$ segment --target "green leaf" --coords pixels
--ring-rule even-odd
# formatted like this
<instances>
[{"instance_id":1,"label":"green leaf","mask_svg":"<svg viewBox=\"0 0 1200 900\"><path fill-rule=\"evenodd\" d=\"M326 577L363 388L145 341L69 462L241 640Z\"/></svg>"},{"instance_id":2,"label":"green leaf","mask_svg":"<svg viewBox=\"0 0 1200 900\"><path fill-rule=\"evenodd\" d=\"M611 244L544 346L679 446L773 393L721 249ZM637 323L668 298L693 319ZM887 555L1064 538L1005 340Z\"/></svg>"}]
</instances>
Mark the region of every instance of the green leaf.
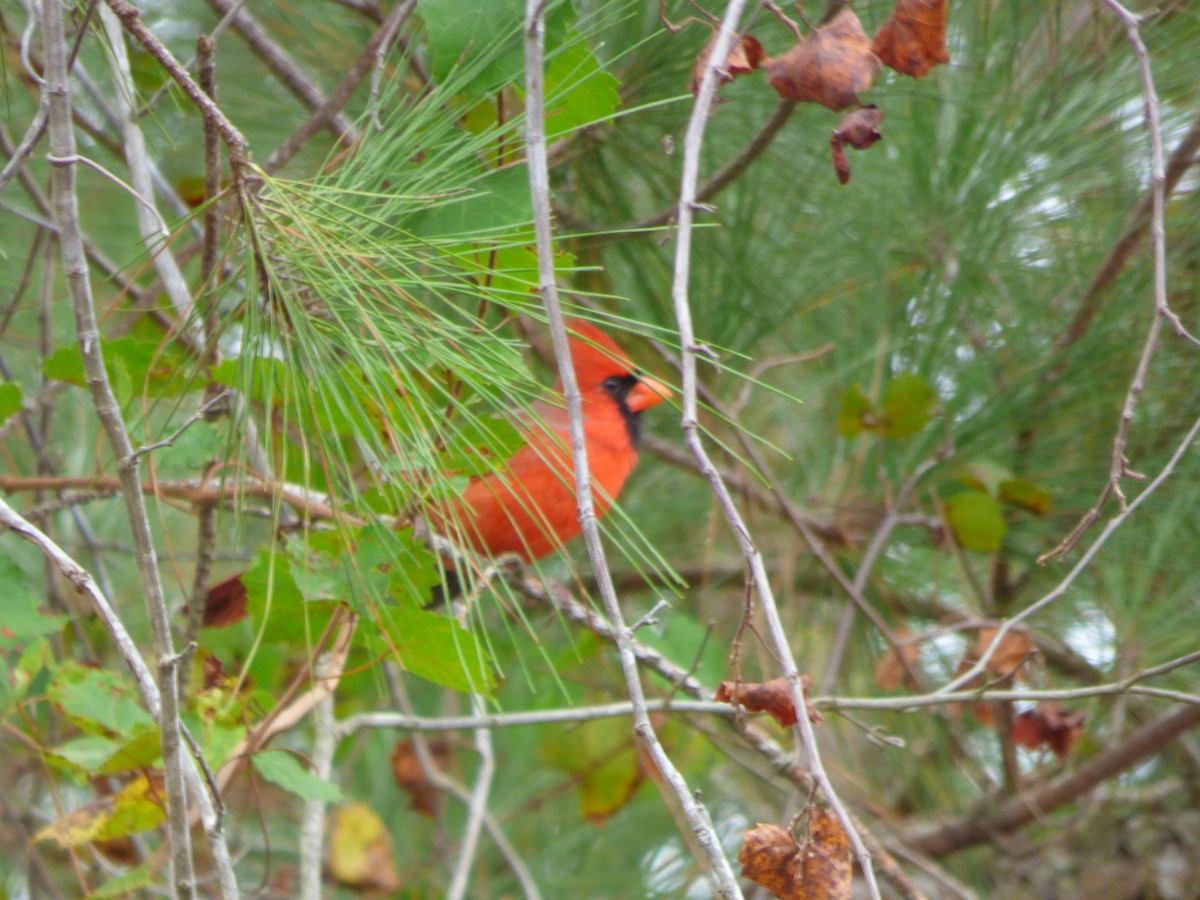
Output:
<instances>
[{"instance_id":1,"label":"green leaf","mask_svg":"<svg viewBox=\"0 0 1200 900\"><path fill-rule=\"evenodd\" d=\"M90 668L76 663L65 663L58 670L49 693L50 699L61 707L67 715L79 722L96 725L119 737L130 739L147 729L156 727L151 715L142 708L130 683L115 671Z\"/></svg>"},{"instance_id":2,"label":"green leaf","mask_svg":"<svg viewBox=\"0 0 1200 900\"><path fill-rule=\"evenodd\" d=\"M146 889L154 887L157 883L156 869L151 864L147 863L122 875L110 879L100 886L87 894L88 900L120 900L131 895L142 896L148 895Z\"/></svg>"},{"instance_id":3,"label":"green leaf","mask_svg":"<svg viewBox=\"0 0 1200 900\"><path fill-rule=\"evenodd\" d=\"M333 610L333 604L326 601L309 602L292 572L304 570L296 564L291 552L282 552L268 546L260 549L251 567L241 578L247 592L247 608L256 626L266 621L273 641L285 643L315 640L323 630ZM310 578L305 578L305 589L317 590Z\"/></svg>"},{"instance_id":4,"label":"green leaf","mask_svg":"<svg viewBox=\"0 0 1200 900\"><path fill-rule=\"evenodd\" d=\"M620 102L617 79L602 70L595 56L577 34L569 32L566 38L567 47L549 57L545 69L546 100L545 123L547 139L552 140L580 128L612 116Z\"/></svg>"},{"instance_id":5,"label":"green leaf","mask_svg":"<svg viewBox=\"0 0 1200 900\"><path fill-rule=\"evenodd\" d=\"M618 718L585 723L569 735L559 731L547 731L538 748L538 754L543 763L573 776L578 780L580 810L585 819L595 822L603 821L626 805L643 779L628 723Z\"/></svg>"},{"instance_id":6,"label":"green leaf","mask_svg":"<svg viewBox=\"0 0 1200 900\"><path fill-rule=\"evenodd\" d=\"M102 355L115 393L122 404L145 391L151 397L175 396L196 389L199 385L179 375L181 370L186 370L186 363L181 351L153 340L126 337L102 342ZM81 387L87 387L82 357L77 346L72 344L58 348L43 361L43 372L47 378L65 382Z\"/></svg>"},{"instance_id":7,"label":"green leaf","mask_svg":"<svg viewBox=\"0 0 1200 900\"><path fill-rule=\"evenodd\" d=\"M3 587L2 609L4 613L0 617L0 650L7 649L18 643L24 644L46 635L59 631L67 621L66 617L47 614L40 611L41 598L26 586L26 575L10 557L0 557L0 583Z\"/></svg>"},{"instance_id":8,"label":"green leaf","mask_svg":"<svg viewBox=\"0 0 1200 900\"><path fill-rule=\"evenodd\" d=\"M945 514L956 541L965 549L991 553L999 550L1007 528L999 503L984 491L969 491L954 495L945 500Z\"/></svg>"},{"instance_id":9,"label":"green leaf","mask_svg":"<svg viewBox=\"0 0 1200 900\"><path fill-rule=\"evenodd\" d=\"M913 373L902 373L894 378L885 389L883 398L881 434L891 438L904 438L920 432L930 420L937 401L937 394L934 388L922 377Z\"/></svg>"},{"instance_id":10,"label":"green leaf","mask_svg":"<svg viewBox=\"0 0 1200 900\"><path fill-rule=\"evenodd\" d=\"M112 757L120 747L119 743L108 738L96 735L84 735L67 741L51 750L51 754L86 772L98 769Z\"/></svg>"},{"instance_id":11,"label":"green leaf","mask_svg":"<svg viewBox=\"0 0 1200 900\"><path fill-rule=\"evenodd\" d=\"M1047 491L1029 480L1018 478L1004 481L999 485L998 493L999 499L1025 509L1039 517L1044 517L1050 512L1052 505L1052 495Z\"/></svg>"},{"instance_id":12,"label":"green leaf","mask_svg":"<svg viewBox=\"0 0 1200 900\"><path fill-rule=\"evenodd\" d=\"M524 69L522 36L524 4L519 0L478 0L465 4L457 0L422 0L418 11L425 22L432 62L432 75L436 82L445 82L453 77L462 93L489 93L521 76ZM469 80L463 84L465 72Z\"/></svg>"},{"instance_id":13,"label":"green leaf","mask_svg":"<svg viewBox=\"0 0 1200 900\"><path fill-rule=\"evenodd\" d=\"M213 459L221 455L225 445L221 432L215 424L203 420L192 424L169 445L154 452L156 471L161 475L193 473L202 469Z\"/></svg>"},{"instance_id":14,"label":"green leaf","mask_svg":"<svg viewBox=\"0 0 1200 900\"><path fill-rule=\"evenodd\" d=\"M337 786L314 775L304 768L294 756L284 751L263 751L253 755L252 760L255 768L263 778L304 799L337 802L343 799L343 793Z\"/></svg>"},{"instance_id":15,"label":"green leaf","mask_svg":"<svg viewBox=\"0 0 1200 900\"><path fill-rule=\"evenodd\" d=\"M873 427L873 423L868 423L872 405L856 384L844 389L841 398L841 403L837 416L837 427L840 434L845 438L850 439L855 437L867 428Z\"/></svg>"},{"instance_id":16,"label":"green leaf","mask_svg":"<svg viewBox=\"0 0 1200 900\"><path fill-rule=\"evenodd\" d=\"M6 716L14 698L11 686L10 675L8 664L4 656L0 655L0 721Z\"/></svg>"},{"instance_id":17,"label":"green leaf","mask_svg":"<svg viewBox=\"0 0 1200 900\"><path fill-rule=\"evenodd\" d=\"M532 219L532 208L529 190L528 173L523 163L496 171L486 172L467 185L468 192L440 203L413 217L407 226L415 233L425 238L447 237L486 232L498 232L528 224Z\"/></svg>"},{"instance_id":18,"label":"green leaf","mask_svg":"<svg viewBox=\"0 0 1200 900\"><path fill-rule=\"evenodd\" d=\"M0 424L22 409L22 392L19 385L11 382L0 383Z\"/></svg>"},{"instance_id":19,"label":"green leaf","mask_svg":"<svg viewBox=\"0 0 1200 900\"><path fill-rule=\"evenodd\" d=\"M419 677L458 691L489 691L496 685L496 679L486 652L473 634L456 621L414 606L410 602L397 606L379 607L376 612L382 634L376 637L406 670Z\"/></svg>"}]
</instances>

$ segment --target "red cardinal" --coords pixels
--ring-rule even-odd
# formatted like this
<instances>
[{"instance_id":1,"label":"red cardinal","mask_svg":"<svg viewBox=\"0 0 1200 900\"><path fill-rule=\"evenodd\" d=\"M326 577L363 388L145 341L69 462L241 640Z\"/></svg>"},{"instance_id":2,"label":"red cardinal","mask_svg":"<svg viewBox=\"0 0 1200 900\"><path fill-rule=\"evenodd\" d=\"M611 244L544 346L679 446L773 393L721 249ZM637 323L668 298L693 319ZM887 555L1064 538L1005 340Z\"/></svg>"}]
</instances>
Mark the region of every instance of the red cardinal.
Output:
<instances>
[{"instance_id":1,"label":"red cardinal","mask_svg":"<svg viewBox=\"0 0 1200 900\"><path fill-rule=\"evenodd\" d=\"M537 403L532 410L540 424L531 423L524 431L525 445L505 463L500 472L476 479L447 510L428 513L436 529L449 534L481 555L493 557L512 552L529 562L546 556L580 533L567 411L561 399L557 404ZM637 462L641 413L670 397L670 390L658 382L638 375L632 362L608 336L589 323L573 319L567 323L572 360L581 395L585 437L596 512L600 516L611 506ZM245 617L246 591L238 575L212 587L206 600L204 625L220 628Z\"/></svg>"}]
</instances>

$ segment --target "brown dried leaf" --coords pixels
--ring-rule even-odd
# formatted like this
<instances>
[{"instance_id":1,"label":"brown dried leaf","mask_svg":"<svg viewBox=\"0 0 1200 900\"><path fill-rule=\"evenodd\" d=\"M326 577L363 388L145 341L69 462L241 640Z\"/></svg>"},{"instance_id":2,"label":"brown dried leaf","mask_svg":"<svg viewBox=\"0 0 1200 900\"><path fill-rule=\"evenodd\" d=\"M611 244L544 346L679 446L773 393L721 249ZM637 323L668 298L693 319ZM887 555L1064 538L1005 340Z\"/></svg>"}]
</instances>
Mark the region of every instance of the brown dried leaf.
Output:
<instances>
[{"instance_id":1,"label":"brown dried leaf","mask_svg":"<svg viewBox=\"0 0 1200 900\"><path fill-rule=\"evenodd\" d=\"M915 691L918 687L910 673L910 669L914 669L919 658L920 646L916 643L907 643L912 633L906 628L901 627L894 632L897 642L897 648L889 649L879 660L875 669L875 682L883 690L895 690L902 686Z\"/></svg>"},{"instance_id":2,"label":"brown dried leaf","mask_svg":"<svg viewBox=\"0 0 1200 900\"><path fill-rule=\"evenodd\" d=\"M430 784L411 740L400 740L395 746L391 759L393 775L397 783L409 796L411 808L418 813L432 818L437 814L441 793ZM444 770L450 759L450 744L445 738L427 740L435 766Z\"/></svg>"},{"instance_id":3,"label":"brown dried leaf","mask_svg":"<svg viewBox=\"0 0 1200 900\"><path fill-rule=\"evenodd\" d=\"M749 73L759 68L766 59L766 53L760 42L751 35L746 34L732 47L727 56L724 65L717 69L718 87L732 81L737 76ZM713 37L700 54L693 68L688 89L694 94L698 93L705 69L709 62L716 37L715 33Z\"/></svg>"},{"instance_id":4,"label":"brown dried leaf","mask_svg":"<svg viewBox=\"0 0 1200 900\"><path fill-rule=\"evenodd\" d=\"M1021 713L1015 718L1010 734L1014 743L1034 750L1044 745L1053 751L1060 762L1068 755L1083 732L1088 714L1081 710L1068 710L1055 701L1042 701L1033 709Z\"/></svg>"},{"instance_id":5,"label":"brown dried leaf","mask_svg":"<svg viewBox=\"0 0 1200 900\"><path fill-rule=\"evenodd\" d=\"M1004 637L986 664L987 671L1000 678L1012 676L1019 681L1026 676L1020 669L1033 651L1033 642L1029 633L1021 630L1010 630ZM988 626L980 628L973 660L981 659L1000 629Z\"/></svg>"},{"instance_id":6,"label":"brown dried leaf","mask_svg":"<svg viewBox=\"0 0 1200 900\"><path fill-rule=\"evenodd\" d=\"M206 597L202 621L204 627L223 628L233 624L246 617L248 598L246 589L240 574L231 577L210 588Z\"/></svg>"},{"instance_id":7,"label":"brown dried leaf","mask_svg":"<svg viewBox=\"0 0 1200 900\"><path fill-rule=\"evenodd\" d=\"M858 17L848 8L843 8L827 23L819 27L781 56L762 62L769 82L783 98L818 103L836 112L859 104L858 92L869 88L879 65Z\"/></svg>"},{"instance_id":8,"label":"brown dried leaf","mask_svg":"<svg viewBox=\"0 0 1200 900\"><path fill-rule=\"evenodd\" d=\"M762 683L741 683L734 681L723 681L719 685L714 698L717 702L727 702L733 705L739 705L750 712L767 712L783 727L788 727L797 723L796 712L787 678L781 677ZM822 720L820 713L811 703L806 703L809 721L815 724ZM802 687L806 701L811 679L805 674L802 678Z\"/></svg>"},{"instance_id":9,"label":"brown dried leaf","mask_svg":"<svg viewBox=\"0 0 1200 900\"><path fill-rule=\"evenodd\" d=\"M843 142L859 150L865 150L882 138L879 128L884 116L883 111L871 103L847 114L834 134L840 137Z\"/></svg>"},{"instance_id":10,"label":"brown dried leaf","mask_svg":"<svg viewBox=\"0 0 1200 900\"><path fill-rule=\"evenodd\" d=\"M803 892L795 896L806 900L845 900L850 897L852 873L852 857L850 840L836 814L828 809L816 808L811 811L808 829L808 838L802 852L801 866L803 881Z\"/></svg>"},{"instance_id":11,"label":"brown dried leaf","mask_svg":"<svg viewBox=\"0 0 1200 900\"><path fill-rule=\"evenodd\" d=\"M737 861L742 865L742 875L765 888L777 897L787 900L801 897L798 880L800 847L789 832L780 826L769 823L759 823L745 833L744 844Z\"/></svg>"},{"instance_id":12,"label":"brown dried leaf","mask_svg":"<svg viewBox=\"0 0 1200 900\"><path fill-rule=\"evenodd\" d=\"M915 78L922 78L936 65L948 63L950 59L946 44L947 0L898 0L892 15L879 29L871 48L882 62L897 71Z\"/></svg>"},{"instance_id":13,"label":"brown dried leaf","mask_svg":"<svg viewBox=\"0 0 1200 900\"><path fill-rule=\"evenodd\" d=\"M402 883L395 869L391 844L391 837L381 817L364 803L351 803L340 806L334 811L326 863L330 874L341 883L360 889L387 892L399 891Z\"/></svg>"}]
</instances>

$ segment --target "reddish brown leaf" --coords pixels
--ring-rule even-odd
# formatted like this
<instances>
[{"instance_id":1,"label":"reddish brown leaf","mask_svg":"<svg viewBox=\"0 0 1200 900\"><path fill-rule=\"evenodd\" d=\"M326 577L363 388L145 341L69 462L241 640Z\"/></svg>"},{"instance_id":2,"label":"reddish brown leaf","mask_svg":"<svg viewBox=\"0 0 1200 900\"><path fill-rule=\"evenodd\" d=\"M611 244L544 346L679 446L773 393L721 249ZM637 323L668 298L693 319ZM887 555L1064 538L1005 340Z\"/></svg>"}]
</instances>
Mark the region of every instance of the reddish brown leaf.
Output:
<instances>
[{"instance_id":1,"label":"reddish brown leaf","mask_svg":"<svg viewBox=\"0 0 1200 900\"><path fill-rule=\"evenodd\" d=\"M873 104L864 106L847 114L835 134L845 143L859 150L865 150L882 138L879 128L884 116L883 111Z\"/></svg>"},{"instance_id":2,"label":"reddish brown leaf","mask_svg":"<svg viewBox=\"0 0 1200 900\"><path fill-rule=\"evenodd\" d=\"M902 685L911 690L916 690L918 686L910 673L918 661L920 649L918 644L908 642L912 632L902 627L894 631L898 646L887 651L879 660L875 669L875 682L883 690L896 690Z\"/></svg>"},{"instance_id":3,"label":"reddish brown leaf","mask_svg":"<svg viewBox=\"0 0 1200 900\"><path fill-rule=\"evenodd\" d=\"M869 88L879 65L858 17L848 8L843 8L827 23L817 28L783 55L762 62L769 82L783 98L818 103L837 112L860 103L857 93Z\"/></svg>"},{"instance_id":4,"label":"reddish brown leaf","mask_svg":"<svg viewBox=\"0 0 1200 900\"><path fill-rule=\"evenodd\" d=\"M782 900L847 900L850 896L852 869L851 843L836 815L829 810L817 808L811 810L805 843L802 848L787 830L774 824L760 823L746 832L743 847L738 856L743 876L760 885Z\"/></svg>"},{"instance_id":5,"label":"reddish brown leaf","mask_svg":"<svg viewBox=\"0 0 1200 900\"><path fill-rule=\"evenodd\" d=\"M742 875L765 888L779 898L798 898L799 853L801 848L787 830L771 823L759 823L746 832L743 847L738 856L738 861L742 867Z\"/></svg>"},{"instance_id":6,"label":"reddish brown leaf","mask_svg":"<svg viewBox=\"0 0 1200 900\"><path fill-rule=\"evenodd\" d=\"M871 48L881 61L898 72L917 78L924 77L934 66L947 63L950 59L946 44L947 0L898 0L892 15L878 30Z\"/></svg>"},{"instance_id":7,"label":"reddish brown leaf","mask_svg":"<svg viewBox=\"0 0 1200 900\"><path fill-rule=\"evenodd\" d=\"M408 740L400 740L395 746L391 759L393 774L397 784L409 795L411 808L418 813L432 818L436 815L441 793L429 783L412 741ZM444 769L450 760L450 746L447 739L428 739L428 745L435 765L440 769Z\"/></svg>"},{"instance_id":8,"label":"reddish brown leaf","mask_svg":"<svg viewBox=\"0 0 1200 900\"><path fill-rule=\"evenodd\" d=\"M760 42L751 35L746 34L732 47L727 56L724 65L717 69L718 86L731 82L737 76L749 73L759 68L766 58L766 54ZM715 35L698 57L692 71L689 88L693 95L697 93L706 68L709 62L716 37Z\"/></svg>"},{"instance_id":9,"label":"reddish brown leaf","mask_svg":"<svg viewBox=\"0 0 1200 900\"><path fill-rule=\"evenodd\" d=\"M210 588L206 597L202 622L205 627L221 628L234 624L246 616L248 599L245 586L239 574L225 580Z\"/></svg>"},{"instance_id":10,"label":"reddish brown leaf","mask_svg":"<svg viewBox=\"0 0 1200 900\"><path fill-rule=\"evenodd\" d=\"M808 838L803 849L801 867L803 879L803 893L797 896L807 900L845 900L850 897L852 873L852 857L850 840L836 814L827 809L817 808L811 811L808 829Z\"/></svg>"},{"instance_id":11,"label":"reddish brown leaf","mask_svg":"<svg viewBox=\"0 0 1200 900\"><path fill-rule=\"evenodd\" d=\"M1032 639L1028 632L1017 630L1010 630L1002 639L995 651L986 664L987 671L1001 679L1011 675L1019 681L1025 677L1021 669L1033 650ZM980 627L977 643L972 660L981 659L994 640L999 630L997 627Z\"/></svg>"},{"instance_id":12,"label":"reddish brown leaf","mask_svg":"<svg viewBox=\"0 0 1200 900\"><path fill-rule=\"evenodd\" d=\"M750 712L768 712L781 726L786 727L796 724L797 718L787 678L781 677L764 683L741 683L733 681L723 681L719 685L714 698L717 702L727 702L733 705L739 705ZM820 713L811 703L806 703L809 721L815 724L822 720ZM802 687L806 700L811 679L806 674L802 678Z\"/></svg>"},{"instance_id":13,"label":"reddish brown leaf","mask_svg":"<svg viewBox=\"0 0 1200 900\"><path fill-rule=\"evenodd\" d=\"M1033 709L1021 713L1015 718L1010 734L1014 743L1034 750L1044 745L1052 750L1061 763L1068 755L1084 730L1088 714L1081 710L1068 710L1055 701L1042 701Z\"/></svg>"}]
</instances>

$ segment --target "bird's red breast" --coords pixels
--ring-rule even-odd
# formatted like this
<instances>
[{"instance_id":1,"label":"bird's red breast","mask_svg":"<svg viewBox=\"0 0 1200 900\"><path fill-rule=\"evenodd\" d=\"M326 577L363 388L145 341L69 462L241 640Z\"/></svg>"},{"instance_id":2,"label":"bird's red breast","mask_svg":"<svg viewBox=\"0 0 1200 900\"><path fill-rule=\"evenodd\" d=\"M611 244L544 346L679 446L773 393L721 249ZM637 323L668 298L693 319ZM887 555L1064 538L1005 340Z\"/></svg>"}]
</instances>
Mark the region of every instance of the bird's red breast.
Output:
<instances>
[{"instance_id":1,"label":"bird's red breast","mask_svg":"<svg viewBox=\"0 0 1200 900\"><path fill-rule=\"evenodd\" d=\"M533 410L538 421L525 430L526 445L510 459L501 471L472 483L447 514L438 518L443 529L461 529L460 539L474 550L490 557L513 552L528 561L545 557L581 532L567 414L562 405L540 404ZM609 337L590 323L574 320L568 322L571 356L582 399L583 426L596 511L601 516L615 500L638 461L639 414L670 397L670 390L656 381L638 376L632 362Z\"/></svg>"},{"instance_id":2,"label":"bird's red breast","mask_svg":"<svg viewBox=\"0 0 1200 900\"><path fill-rule=\"evenodd\" d=\"M568 417L560 394L558 403L535 403L528 426L523 431L526 444L497 472L474 480L461 495L442 509L428 510L428 517L434 528L486 557L513 553L528 561L539 559L558 549L580 533ZM659 382L638 375L632 362L609 337L589 322L573 320L567 322L572 361L582 399L583 426L596 511L600 516L611 507L637 462L640 413L671 397L671 391ZM205 625L227 625L245 615L246 596L238 576L216 585L209 593L205 613Z\"/></svg>"}]
</instances>

